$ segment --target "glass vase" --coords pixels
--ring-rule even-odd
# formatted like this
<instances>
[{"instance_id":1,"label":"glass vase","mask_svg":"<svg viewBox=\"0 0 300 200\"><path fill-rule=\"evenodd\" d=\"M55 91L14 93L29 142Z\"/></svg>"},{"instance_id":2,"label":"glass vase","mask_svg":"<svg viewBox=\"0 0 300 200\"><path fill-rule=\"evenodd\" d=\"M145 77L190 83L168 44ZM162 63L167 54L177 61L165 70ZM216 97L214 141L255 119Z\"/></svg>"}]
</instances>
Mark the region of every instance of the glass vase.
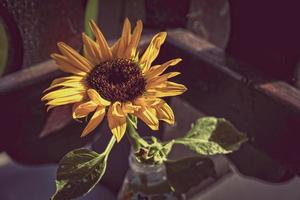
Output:
<instances>
[{"instance_id":1,"label":"glass vase","mask_svg":"<svg viewBox=\"0 0 300 200\"><path fill-rule=\"evenodd\" d=\"M139 163L136 159L134 154L132 150L129 159L129 169L126 175L122 186L120 191L118 195L118 200L186 200L185 196L182 194L177 194L172 191L168 183L167 178L166 169L164 164L156 165L152 165Z\"/></svg>"}]
</instances>

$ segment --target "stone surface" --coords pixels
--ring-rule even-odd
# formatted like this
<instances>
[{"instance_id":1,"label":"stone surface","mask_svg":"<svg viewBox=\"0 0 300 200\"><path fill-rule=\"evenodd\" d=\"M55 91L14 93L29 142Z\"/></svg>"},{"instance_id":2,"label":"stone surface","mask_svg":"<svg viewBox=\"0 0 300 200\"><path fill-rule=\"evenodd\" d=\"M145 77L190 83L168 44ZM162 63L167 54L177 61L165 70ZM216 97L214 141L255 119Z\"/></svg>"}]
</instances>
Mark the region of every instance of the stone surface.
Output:
<instances>
[{"instance_id":1,"label":"stone surface","mask_svg":"<svg viewBox=\"0 0 300 200\"><path fill-rule=\"evenodd\" d=\"M49 199L51 195L55 192L55 176L57 165L46 165L38 167L34 167L22 166L15 163L9 160L5 154L0 154L0 200L34 200ZM112 200L116 199L112 193L105 187L101 185L97 185L94 190L84 197L77 199L80 200L95 200L99 199Z\"/></svg>"},{"instance_id":2,"label":"stone surface","mask_svg":"<svg viewBox=\"0 0 300 200\"><path fill-rule=\"evenodd\" d=\"M300 182L300 178L295 178L292 180L283 184L270 184L253 179L247 178L235 172L231 176L227 176L212 187L208 188L201 193L194 196L191 200L253 200L300 200L300 193L299 188Z\"/></svg>"}]
</instances>

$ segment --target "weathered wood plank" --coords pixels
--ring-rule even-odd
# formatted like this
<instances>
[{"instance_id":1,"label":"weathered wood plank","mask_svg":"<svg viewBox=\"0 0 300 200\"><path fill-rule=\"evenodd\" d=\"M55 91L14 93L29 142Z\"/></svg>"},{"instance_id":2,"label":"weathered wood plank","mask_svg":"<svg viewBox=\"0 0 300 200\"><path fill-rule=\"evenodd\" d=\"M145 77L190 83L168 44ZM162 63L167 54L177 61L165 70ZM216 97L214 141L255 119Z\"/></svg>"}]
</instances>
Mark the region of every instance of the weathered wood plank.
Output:
<instances>
[{"instance_id":1,"label":"weathered wood plank","mask_svg":"<svg viewBox=\"0 0 300 200\"><path fill-rule=\"evenodd\" d=\"M275 100L275 99L282 104L292 111L299 112L300 108L300 93L299 89L295 88L284 82L280 81L273 81L275 82L258 83L254 85L255 89L262 92L264 94Z\"/></svg>"},{"instance_id":2,"label":"weathered wood plank","mask_svg":"<svg viewBox=\"0 0 300 200\"><path fill-rule=\"evenodd\" d=\"M40 63L36 65L31 67L14 73L6 76L0 79L0 91L1 95L5 94L5 93L9 94L27 87L31 85L34 85L39 83L45 81L45 79L49 79L50 80L63 74L63 73L57 70L57 66L55 65L54 61L45 61L47 62Z\"/></svg>"}]
</instances>

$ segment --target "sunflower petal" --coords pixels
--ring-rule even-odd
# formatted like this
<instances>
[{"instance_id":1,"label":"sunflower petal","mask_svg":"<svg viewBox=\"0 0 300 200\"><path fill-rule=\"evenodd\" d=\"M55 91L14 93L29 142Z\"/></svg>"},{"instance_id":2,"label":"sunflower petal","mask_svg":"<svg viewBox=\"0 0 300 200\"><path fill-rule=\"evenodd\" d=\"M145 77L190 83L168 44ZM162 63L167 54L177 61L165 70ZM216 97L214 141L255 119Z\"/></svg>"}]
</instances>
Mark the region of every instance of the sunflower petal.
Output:
<instances>
[{"instance_id":1,"label":"sunflower petal","mask_svg":"<svg viewBox=\"0 0 300 200\"><path fill-rule=\"evenodd\" d=\"M78 76L85 76L86 74L86 72L85 72L80 69L79 69L75 66L64 56L54 53L55 54L51 54L51 58L55 60L56 63L60 70L61 70L67 73L71 73L74 74Z\"/></svg>"},{"instance_id":2,"label":"sunflower petal","mask_svg":"<svg viewBox=\"0 0 300 200\"><path fill-rule=\"evenodd\" d=\"M66 76L68 77L63 77L54 79L51 84L50 86L61 83L67 81L80 81L84 78L81 76Z\"/></svg>"},{"instance_id":3,"label":"sunflower petal","mask_svg":"<svg viewBox=\"0 0 300 200\"><path fill-rule=\"evenodd\" d=\"M140 67L141 65L142 71L143 73L147 72L149 69L153 61L155 60L159 53L161 45L163 44L166 38L167 34L166 32L163 32L156 34L151 41L150 45L148 47L144 53L142 57L139 62Z\"/></svg>"},{"instance_id":4,"label":"sunflower petal","mask_svg":"<svg viewBox=\"0 0 300 200\"><path fill-rule=\"evenodd\" d=\"M142 107L140 106L131 104L133 103L131 102L125 102L127 103L122 103L122 111L127 114L130 113L132 114L133 113L136 111L137 111Z\"/></svg>"},{"instance_id":5,"label":"sunflower petal","mask_svg":"<svg viewBox=\"0 0 300 200\"><path fill-rule=\"evenodd\" d=\"M81 70L85 72L89 72L93 67L93 65L91 62L81 55L76 51L72 48L66 44L62 42L60 42L56 45L58 45L59 49L61 52L69 62L70 63L74 66Z\"/></svg>"},{"instance_id":6,"label":"sunflower petal","mask_svg":"<svg viewBox=\"0 0 300 200\"><path fill-rule=\"evenodd\" d=\"M161 65L154 66L149 69L150 70L146 72L144 76L145 79L147 80L152 78L158 76L164 72L168 67L173 66L177 64L181 61L183 60L179 58L176 59L173 59L166 62Z\"/></svg>"},{"instance_id":7,"label":"sunflower petal","mask_svg":"<svg viewBox=\"0 0 300 200\"><path fill-rule=\"evenodd\" d=\"M134 62L138 63L139 59L139 51L137 51L135 55L132 57L133 61Z\"/></svg>"},{"instance_id":8,"label":"sunflower petal","mask_svg":"<svg viewBox=\"0 0 300 200\"><path fill-rule=\"evenodd\" d=\"M97 65L104 60L101 55L101 52L99 48L99 45L90 38L84 33L82 33L83 44L84 48L85 55L88 60L94 64L92 65Z\"/></svg>"},{"instance_id":9,"label":"sunflower petal","mask_svg":"<svg viewBox=\"0 0 300 200\"><path fill-rule=\"evenodd\" d=\"M43 101L45 100L49 100L53 99L62 98L75 95L80 94L85 91L83 90L85 89L69 88L62 88L64 89L60 89L50 92L43 96L41 100Z\"/></svg>"},{"instance_id":10,"label":"sunflower petal","mask_svg":"<svg viewBox=\"0 0 300 200\"><path fill-rule=\"evenodd\" d=\"M122 109L122 105L120 101L119 103L118 101L114 103L111 108L112 109L112 113L114 116L121 117L125 116L125 114Z\"/></svg>"},{"instance_id":11,"label":"sunflower petal","mask_svg":"<svg viewBox=\"0 0 300 200\"><path fill-rule=\"evenodd\" d=\"M63 105L73 103L79 102L83 100L85 96L84 97L84 93L80 93L82 94L71 95L73 96L67 96L62 98L58 98L51 100L50 101L46 103L46 105L55 106Z\"/></svg>"},{"instance_id":12,"label":"sunflower petal","mask_svg":"<svg viewBox=\"0 0 300 200\"><path fill-rule=\"evenodd\" d=\"M158 130L159 126L159 122L157 117L156 114L156 110L154 108L146 107L142 107L142 108L135 112L134 115L141 119L143 121L153 130Z\"/></svg>"},{"instance_id":13,"label":"sunflower petal","mask_svg":"<svg viewBox=\"0 0 300 200\"><path fill-rule=\"evenodd\" d=\"M85 85L81 82L75 81L66 81L64 82L63 82L53 85L49 87L45 90L42 92L48 92L46 91L53 90L55 88L61 87L66 88L71 88L80 90L84 90L85 89Z\"/></svg>"},{"instance_id":14,"label":"sunflower petal","mask_svg":"<svg viewBox=\"0 0 300 200\"><path fill-rule=\"evenodd\" d=\"M162 120L170 124L174 124L175 123L175 119L173 111L170 107L165 101L161 100L160 103L155 106L154 107L157 113L157 116L159 120Z\"/></svg>"},{"instance_id":15,"label":"sunflower petal","mask_svg":"<svg viewBox=\"0 0 300 200\"><path fill-rule=\"evenodd\" d=\"M149 96L142 95L144 96L141 96L135 99L133 103L135 105L143 107L151 107L159 103L160 103L161 99L157 98L154 96L153 95L148 97Z\"/></svg>"},{"instance_id":16,"label":"sunflower petal","mask_svg":"<svg viewBox=\"0 0 300 200\"><path fill-rule=\"evenodd\" d=\"M102 121L105 115L105 108L103 107L98 107L97 109L89 121L89 122L83 131L81 135L81 137L83 137L87 135L95 129Z\"/></svg>"},{"instance_id":17,"label":"sunflower petal","mask_svg":"<svg viewBox=\"0 0 300 200\"><path fill-rule=\"evenodd\" d=\"M187 89L184 85L175 83L174 82L166 81L166 82L162 84L165 84L164 87L158 87L149 89L145 92L149 94L146 94L146 95L158 97L176 96L181 94L185 92Z\"/></svg>"},{"instance_id":18,"label":"sunflower petal","mask_svg":"<svg viewBox=\"0 0 300 200\"><path fill-rule=\"evenodd\" d=\"M84 102L77 102L73 104L72 107L72 115L73 119L77 119L73 117L75 116L74 113L75 109Z\"/></svg>"},{"instance_id":19,"label":"sunflower petal","mask_svg":"<svg viewBox=\"0 0 300 200\"><path fill-rule=\"evenodd\" d=\"M112 133L115 137L118 143L121 140L125 133L126 129L126 119L125 115L121 116L118 114L119 115L114 115L116 114L116 110L120 110L116 107L119 107L120 105L121 104L116 104L117 102L110 106L110 107L108 111L107 117L108 119L108 123Z\"/></svg>"},{"instance_id":20,"label":"sunflower petal","mask_svg":"<svg viewBox=\"0 0 300 200\"><path fill-rule=\"evenodd\" d=\"M155 88L153 87L159 86L159 85L164 83L165 82L169 79L178 75L182 73L179 72L171 72L164 74L160 76L155 77L151 79L148 79L147 82L146 89Z\"/></svg>"},{"instance_id":21,"label":"sunflower petal","mask_svg":"<svg viewBox=\"0 0 300 200\"><path fill-rule=\"evenodd\" d=\"M121 38L120 37L119 43L114 50L117 58L125 58L125 53L128 46L130 42L131 36L131 26L130 22L127 17L124 22Z\"/></svg>"},{"instance_id":22,"label":"sunflower petal","mask_svg":"<svg viewBox=\"0 0 300 200\"><path fill-rule=\"evenodd\" d=\"M102 59L103 57L104 61L114 58L112 57L112 53L106 40L104 36L96 24L92 19L90 22L90 27L92 31L96 38L96 40L99 46L99 48L101 51Z\"/></svg>"},{"instance_id":23,"label":"sunflower petal","mask_svg":"<svg viewBox=\"0 0 300 200\"><path fill-rule=\"evenodd\" d=\"M76 103L73 108L72 116L74 120L75 119L82 118L88 116L88 114L94 111L97 107L97 106L93 101L89 101L81 104Z\"/></svg>"},{"instance_id":24,"label":"sunflower petal","mask_svg":"<svg viewBox=\"0 0 300 200\"><path fill-rule=\"evenodd\" d=\"M136 54L136 52L140 39L143 27L142 21L140 20L138 20L135 28L131 37L130 43L129 44L126 50L125 55L126 58L134 58L134 57Z\"/></svg>"},{"instance_id":25,"label":"sunflower petal","mask_svg":"<svg viewBox=\"0 0 300 200\"><path fill-rule=\"evenodd\" d=\"M92 101L93 101L97 104L99 105L106 106L110 105L111 103L110 101L106 100L100 96L100 95L97 91L93 89L89 89L87 93L88 93L88 95Z\"/></svg>"}]
</instances>

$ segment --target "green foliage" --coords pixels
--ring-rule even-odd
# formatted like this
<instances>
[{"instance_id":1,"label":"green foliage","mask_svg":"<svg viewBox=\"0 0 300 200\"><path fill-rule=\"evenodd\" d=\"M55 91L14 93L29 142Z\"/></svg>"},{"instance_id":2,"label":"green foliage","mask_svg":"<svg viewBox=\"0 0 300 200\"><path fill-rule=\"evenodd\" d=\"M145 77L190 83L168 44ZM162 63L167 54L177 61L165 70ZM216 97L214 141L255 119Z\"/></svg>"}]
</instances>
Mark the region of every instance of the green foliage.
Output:
<instances>
[{"instance_id":1,"label":"green foliage","mask_svg":"<svg viewBox=\"0 0 300 200\"><path fill-rule=\"evenodd\" d=\"M208 156L218 154L227 154L239 149L242 143L247 142L247 137L245 133L240 132L228 121L222 118L208 117L203 117L205 118L198 119L192 127L190 131L182 138L178 138L170 141L164 142L159 142L155 137L151 137L151 141L149 143L142 139L139 135L134 127L132 120L128 120L128 132L129 138L135 150L135 156L139 162L154 165L161 164L168 160L168 155L171 151L174 144L181 144L187 147L191 150L203 156Z\"/></svg>"},{"instance_id":2,"label":"green foliage","mask_svg":"<svg viewBox=\"0 0 300 200\"><path fill-rule=\"evenodd\" d=\"M167 175L168 181L170 185L176 193L185 193L192 187L197 185L201 182L210 177L215 177L216 173L213 161L209 158L197 157L191 157L175 161L169 161L165 162L166 169L167 171Z\"/></svg>"},{"instance_id":3,"label":"green foliage","mask_svg":"<svg viewBox=\"0 0 300 200\"><path fill-rule=\"evenodd\" d=\"M174 142L173 140L169 142L165 143L162 143L158 141L155 137L151 137L152 142L146 146L140 148L135 154L136 157L139 162L148 164L153 165L157 165L161 164L168 159L167 158L167 157L173 146Z\"/></svg>"},{"instance_id":4,"label":"green foliage","mask_svg":"<svg viewBox=\"0 0 300 200\"><path fill-rule=\"evenodd\" d=\"M127 118L128 122L136 129L137 129L137 125L138 121L136 116L132 115L129 114Z\"/></svg>"},{"instance_id":5,"label":"green foliage","mask_svg":"<svg viewBox=\"0 0 300 200\"><path fill-rule=\"evenodd\" d=\"M238 150L242 143L247 142L247 137L245 133L240 132L228 121L222 118L204 117L205 118L198 119L189 132L182 138L176 139L175 143L179 144L183 144L191 150L201 155L206 155L225 154L233 152L233 151Z\"/></svg>"},{"instance_id":6,"label":"green foliage","mask_svg":"<svg viewBox=\"0 0 300 200\"><path fill-rule=\"evenodd\" d=\"M128 138L132 146L136 153L137 152L140 150L140 149L148 146L148 144L139 134L136 129L137 129L137 118L135 116L129 115L128 114L127 121L127 130L126 130L128 134Z\"/></svg>"},{"instance_id":7,"label":"green foliage","mask_svg":"<svg viewBox=\"0 0 300 200\"><path fill-rule=\"evenodd\" d=\"M55 194L53 195L52 200L65 200L74 198L79 197L88 192L97 184L105 172L107 160L107 156L103 154L99 154L93 151L86 149L76 149L66 154L62 159L59 164L57 172L56 184L57 190Z\"/></svg>"},{"instance_id":8,"label":"green foliage","mask_svg":"<svg viewBox=\"0 0 300 200\"><path fill-rule=\"evenodd\" d=\"M208 156L218 154L227 154L239 149L242 143L248 140L245 133L240 132L228 121L222 118L208 117L203 118L199 119L193 124L191 129L184 137L165 142L159 142L155 137L151 137L151 141L147 142L141 138L134 127L134 123L128 120L128 128L129 138L134 147L136 152L135 155L137 160L142 163L152 165L158 165L163 163L166 165L168 180L171 187L178 193L185 193L192 187L197 185L204 180L210 177L215 177L216 175L214 164L210 158L206 157L196 157L186 158L175 161L169 161L167 157L171 151L174 144L180 144L185 146L202 156Z\"/></svg>"},{"instance_id":9,"label":"green foliage","mask_svg":"<svg viewBox=\"0 0 300 200\"><path fill-rule=\"evenodd\" d=\"M170 151L174 143L184 145L193 151L203 156L208 156L218 154L227 154L239 149L242 143L248 140L245 133L240 132L228 121L222 118L208 117L199 119L193 124L191 129L183 138L179 138L167 143ZM178 193L185 193L192 187L197 185L207 178L216 176L214 164L210 158L198 157L192 157L174 161L165 161L168 179L170 186Z\"/></svg>"},{"instance_id":10,"label":"green foliage","mask_svg":"<svg viewBox=\"0 0 300 200\"><path fill-rule=\"evenodd\" d=\"M91 150L85 149L77 149L70 152L65 155L61 160L58 167L56 181L56 193L52 196L51 200L67 200L82 196L87 193L99 182L103 175L106 169L107 161L108 156L116 140L113 135L104 152L100 154Z\"/></svg>"},{"instance_id":11,"label":"green foliage","mask_svg":"<svg viewBox=\"0 0 300 200\"><path fill-rule=\"evenodd\" d=\"M216 174L213 163L209 158L197 157L187 158L175 161L169 161L167 157L171 150L174 144L181 144L201 155L205 156L219 154L226 154L238 150L241 144L247 140L246 134L240 132L229 122L222 118L206 117L197 120L188 133L184 137L165 142L159 142L155 137L151 137L151 141L146 141L140 136L136 130L136 119L130 116L127 120L127 130L130 141L134 148L136 157L138 161L145 164L155 165L166 164L168 180L171 187L178 193L185 193L192 187L198 184L209 177L214 177ZM56 193L53 195L52 200L64 200L71 199L82 196L88 192L99 182L105 171L107 162L107 158L115 142L115 138L113 136L104 152L100 154L87 149L78 149L70 152L63 157L59 164L56 183L57 189Z\"/></svg>"}]
</instances>

